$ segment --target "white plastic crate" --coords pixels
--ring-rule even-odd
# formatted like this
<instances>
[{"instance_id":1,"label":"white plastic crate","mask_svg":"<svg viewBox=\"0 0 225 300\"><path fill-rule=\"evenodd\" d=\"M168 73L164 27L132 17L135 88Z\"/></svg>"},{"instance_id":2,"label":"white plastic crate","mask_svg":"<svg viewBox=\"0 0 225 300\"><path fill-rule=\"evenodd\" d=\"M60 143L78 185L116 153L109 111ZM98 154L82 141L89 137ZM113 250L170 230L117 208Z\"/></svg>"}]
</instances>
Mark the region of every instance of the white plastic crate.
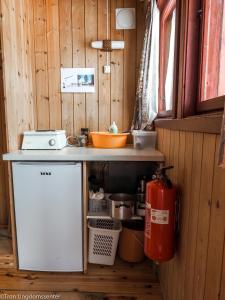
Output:
<instances>
[{"instance_id":1,"label":"white plastic crate","mask_svg":"<svg viewBox=\"0 0 225 300\"><path fill-rule=\"evenodd\" d=\"M119 236L122 229L121 222L118 220L96 219L91 219L88 224L89 230L89 253L88 262L96 264L112 265L114 264L117 247Z\"/></svg>"}]
</instances>

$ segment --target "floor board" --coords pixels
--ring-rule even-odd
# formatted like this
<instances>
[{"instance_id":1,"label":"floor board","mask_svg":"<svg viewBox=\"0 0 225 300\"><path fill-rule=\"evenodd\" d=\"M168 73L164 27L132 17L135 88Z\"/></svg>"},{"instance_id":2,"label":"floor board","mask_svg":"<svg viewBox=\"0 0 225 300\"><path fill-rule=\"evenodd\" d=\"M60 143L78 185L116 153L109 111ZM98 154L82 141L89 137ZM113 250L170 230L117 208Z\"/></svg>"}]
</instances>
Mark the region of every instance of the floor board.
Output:
<instances>
[{"instance_id":1,"label":"floor board","mask_svg":"<svg viewBox=\"0 0 225 300\"><path fill-rule=\"evenodd\" d=\"M140 264L129 264L117 259L115 266L111 266L89 265L87 274L79 273L65 273L35 272L19 271L12 269L4 269L0 270L0 289L1 293L9 295L18 295L18 300L20 295L29 295L28 299L38 299L34 296L41 294L50 296L48 299L70 300L97 300L104 299L117 300L121 299L126 300L161 300L161 295L159 282L151 263L147 260ZM55 295L53 298L52 293ZM30 295L34 295L33 298Z\"/></svg>"},{"instance_id":2,"label":"floor board","mask_svg":"<svg viewBox=\"0 0 225 300\"><path fill-rule=\"evenodd\" d=\"M12 246L12 242L9 236L8 230L6 228L2 228L1 226L0 231L0 268L14 268L15 266L14 258L13 253Z\"/></svg>"}]
</instances>

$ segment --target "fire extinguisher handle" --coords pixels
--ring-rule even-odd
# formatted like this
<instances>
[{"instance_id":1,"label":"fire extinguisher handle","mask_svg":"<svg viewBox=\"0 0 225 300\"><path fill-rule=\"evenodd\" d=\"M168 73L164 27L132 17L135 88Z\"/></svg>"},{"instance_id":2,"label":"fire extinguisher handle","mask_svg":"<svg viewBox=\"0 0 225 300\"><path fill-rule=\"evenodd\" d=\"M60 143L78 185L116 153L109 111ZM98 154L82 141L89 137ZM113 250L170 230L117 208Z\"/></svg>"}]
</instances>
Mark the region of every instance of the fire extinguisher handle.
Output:
<instances>
[{"instance_id":1,"label":"fire extinguisher handle","mask_svg":"<svg viewBox=\"0 0 225 300\"><path fill-rule=\"evenodd\" d=\"M170 169L173 169L175 167L173 166L168 166L166 167L162 167L161 170L161 174L164 176L166 176L166 171Z\"/></svg>"}]
</instances>

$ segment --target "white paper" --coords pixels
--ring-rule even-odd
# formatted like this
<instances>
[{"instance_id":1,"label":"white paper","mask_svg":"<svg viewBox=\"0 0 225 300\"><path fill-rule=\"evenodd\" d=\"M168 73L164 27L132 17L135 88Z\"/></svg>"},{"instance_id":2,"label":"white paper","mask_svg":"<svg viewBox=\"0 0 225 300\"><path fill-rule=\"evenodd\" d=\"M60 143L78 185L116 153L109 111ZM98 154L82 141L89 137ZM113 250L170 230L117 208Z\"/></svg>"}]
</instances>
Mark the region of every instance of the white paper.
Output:
<instances>
[{"instance_id":1,"label":"white paper","mask_svg":"<svg viewBox=\"0 0 225 300\"><path fill-rule=\"evenodd\" d=\"M68 93L94 93L95 91L95 69L93 68L61 68L61 92Z\"/></svg>"}]
</instances>

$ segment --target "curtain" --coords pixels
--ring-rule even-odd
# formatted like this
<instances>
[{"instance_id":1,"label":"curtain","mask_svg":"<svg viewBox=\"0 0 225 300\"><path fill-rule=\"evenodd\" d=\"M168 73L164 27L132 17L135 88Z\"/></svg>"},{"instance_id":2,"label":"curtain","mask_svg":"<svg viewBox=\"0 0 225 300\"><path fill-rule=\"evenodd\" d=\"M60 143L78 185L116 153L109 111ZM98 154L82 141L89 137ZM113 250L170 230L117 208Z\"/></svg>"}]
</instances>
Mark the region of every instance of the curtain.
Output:
<instances>
[{"instance_id":1,"label":"curtain","mask_svg":"<svg viewBox=\"0 0 225 300\"><path fill-rule=\"evenodd\" d=\"M152 130L152 121L156 118L158 110L158 91L159 69L159 34L160 14L155 0L151 0L149 4L147 10L146 21L146 25L140 67L136 96L136 100L133 120L132 125L132 129L139 130Z\"/></svg>"}]
</instances>

